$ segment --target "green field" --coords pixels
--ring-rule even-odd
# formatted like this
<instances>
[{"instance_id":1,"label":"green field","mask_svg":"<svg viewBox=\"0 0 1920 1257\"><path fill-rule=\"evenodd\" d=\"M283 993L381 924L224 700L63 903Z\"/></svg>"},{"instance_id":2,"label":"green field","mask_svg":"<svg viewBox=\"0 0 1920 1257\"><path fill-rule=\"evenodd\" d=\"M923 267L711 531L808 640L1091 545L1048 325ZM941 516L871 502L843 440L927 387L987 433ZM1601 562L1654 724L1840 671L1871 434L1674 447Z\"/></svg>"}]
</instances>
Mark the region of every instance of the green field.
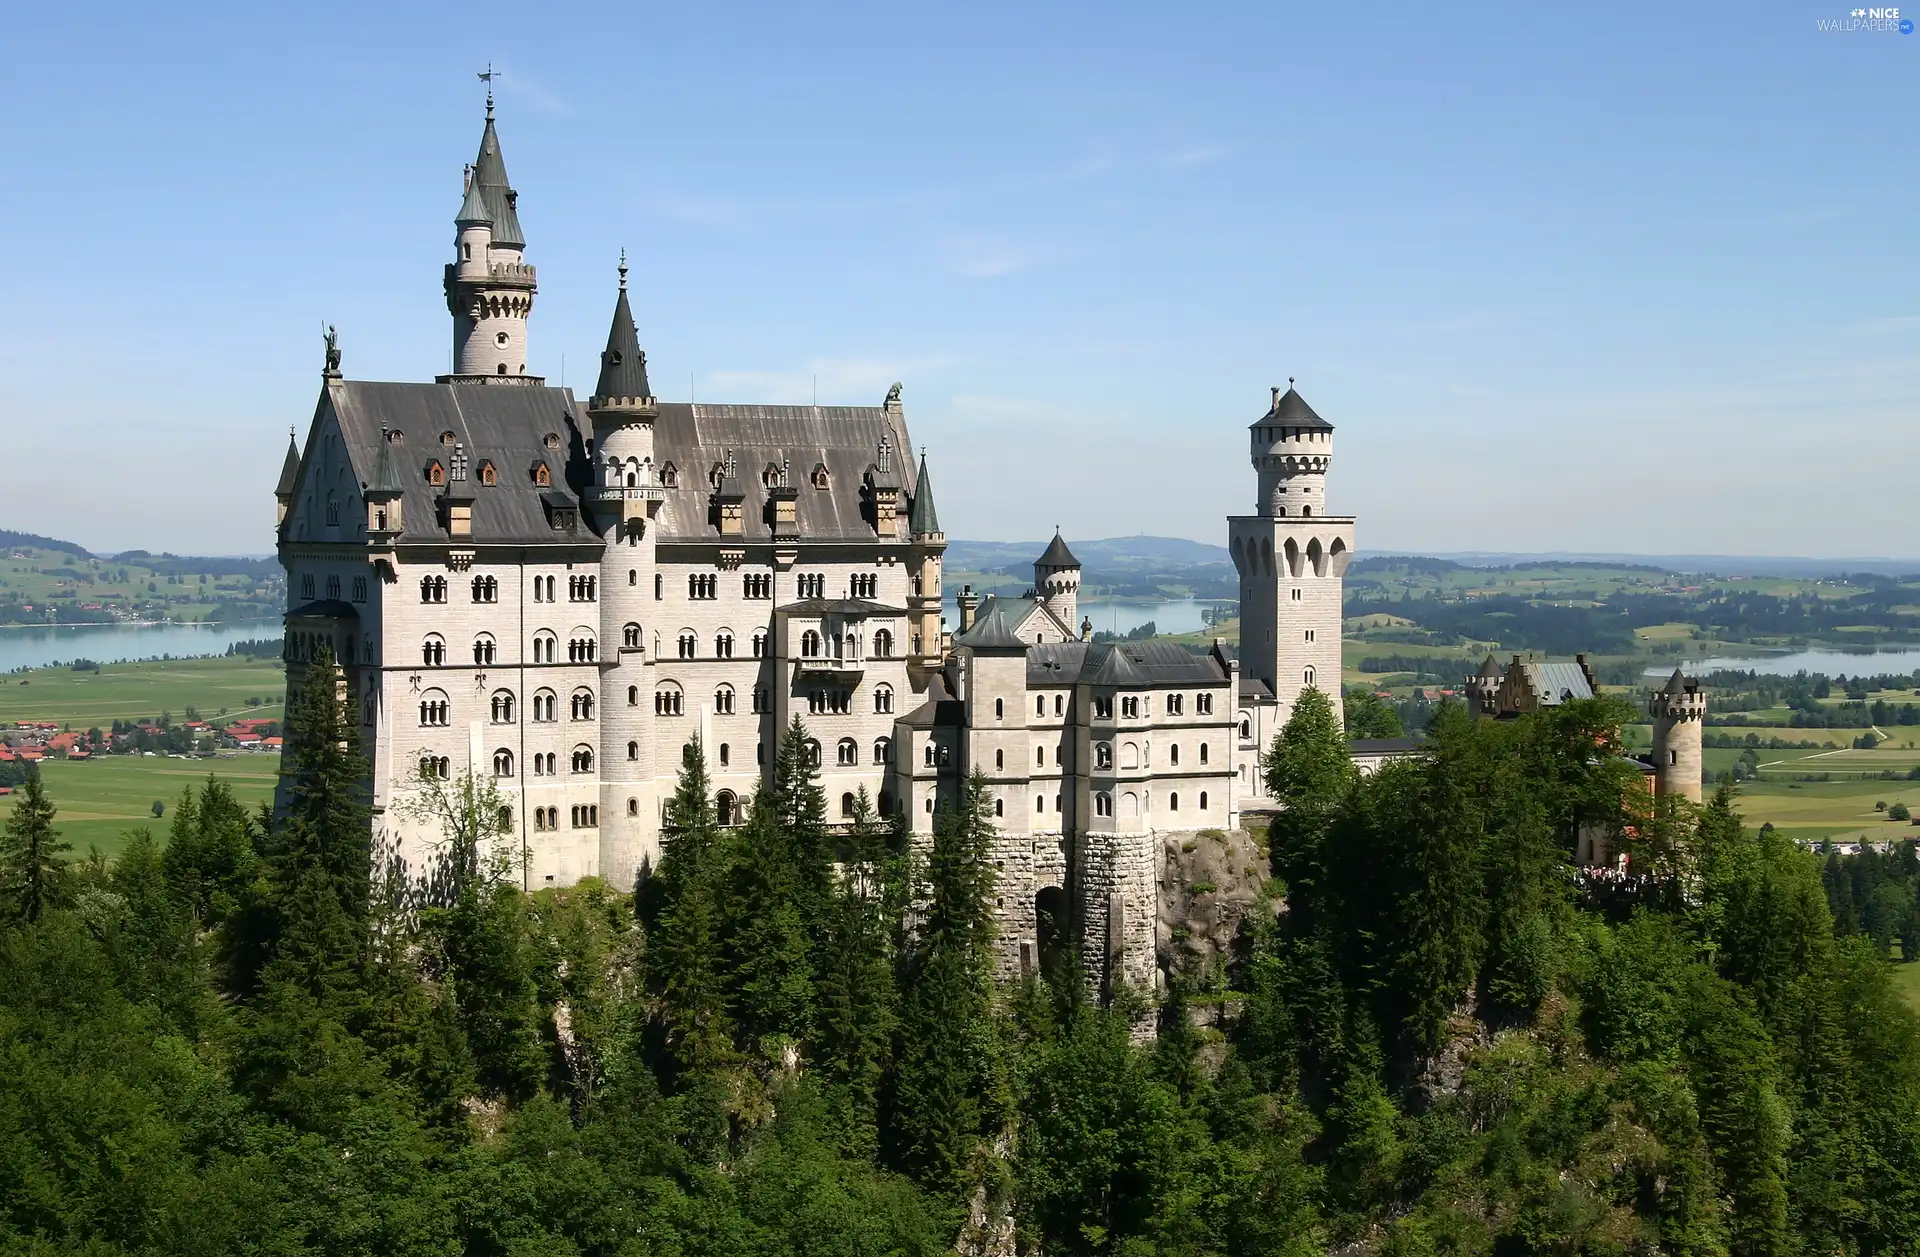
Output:
<instances>
[{"instance_id":1,"label":"green field","mask_svg":"<svg viewBox=\"0 0 1920 1257\"><path fill-rule=\"evenodd\" d=\"M224 707L229 715L278 716L286 685L280 660L219 657L173 661L109 664L96 671L75 671L65 668L39 669L24 673L0 675L0 723L47 719L80 729L109 726L111 721L158 717L164 710L180 721L188 706L195 706L203 719L213 719ZM248 707L249 697L262 699L259 707Z\"/></svg>"},{"instance_id":2,"label":"green field","mask_svg":"<svg viewBox=\"0 0 1920 1257\"><path fill-rule=\"evenodd\" d=\"M163 801L169 814L184 789L201 784L211 772L230 785L238 799L251 810L257 803L271 800L280 763L278 755L244 754L237 758L191 761L158 757L113 756L90 761L49 760L40 767L50 797L59 809L54 826L73 847L72 858L85 858L91 846L110 858L124 847L126 830L145 825L163 842L169 820L153 818L152 803ZM0 797L0 815L11 813L12 799Z\"/></svg>"}]
</instances>

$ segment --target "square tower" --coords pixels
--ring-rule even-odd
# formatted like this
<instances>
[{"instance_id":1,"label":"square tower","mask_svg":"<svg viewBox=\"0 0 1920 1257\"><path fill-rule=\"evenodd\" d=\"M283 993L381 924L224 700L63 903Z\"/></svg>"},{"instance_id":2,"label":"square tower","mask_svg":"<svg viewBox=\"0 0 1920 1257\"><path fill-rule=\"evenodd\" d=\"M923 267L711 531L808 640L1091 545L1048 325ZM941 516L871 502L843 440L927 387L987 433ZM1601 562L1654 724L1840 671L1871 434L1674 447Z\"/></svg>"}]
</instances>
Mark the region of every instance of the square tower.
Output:
<instances>
[{"instance_id":1,"label":"square tower","mask_svg":"<svg viewBox=\"0 0 1920 1257\"><path fill-rule=\"evenodd\" d=\"M1340 692L1343 576L1354 550L1354 518L1327 514L1324 489L1332 452L1332 425L1317 415L1291 386L1284 394L1275 387L1270 409L1250 426L1251 460L1259 478L1256 514L1228 518L1229 549L1240 578L1241 637L1240 653L1243 682L1263 683L1272 690L1278 725L1284 723L1301 691L1316 687L1336 697Z\"/></svg>"}]
</instances>

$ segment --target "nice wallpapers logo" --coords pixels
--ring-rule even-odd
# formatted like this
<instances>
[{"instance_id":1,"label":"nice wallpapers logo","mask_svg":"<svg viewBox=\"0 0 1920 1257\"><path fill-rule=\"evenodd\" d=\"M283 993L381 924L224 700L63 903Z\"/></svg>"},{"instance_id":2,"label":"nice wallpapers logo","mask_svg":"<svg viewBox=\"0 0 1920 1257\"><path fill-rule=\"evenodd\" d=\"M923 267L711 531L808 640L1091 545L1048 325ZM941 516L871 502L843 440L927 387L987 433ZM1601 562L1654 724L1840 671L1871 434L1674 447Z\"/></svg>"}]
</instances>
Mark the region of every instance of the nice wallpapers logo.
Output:
<instances>
[{"instance_id":1,"label":"nice wallpapers logo","mask_svg":"<svg viewBox=\"0 0 1920 1257\"><path fill-rule=\"evenodd\" d=\"M1817 29L1823 33L1896 33L1910 36L1914 30L1914 21L1902 16L1901 9L1893 7L1853 8L1845 18L1817 19Z\"/></svg>"}]
</instances>

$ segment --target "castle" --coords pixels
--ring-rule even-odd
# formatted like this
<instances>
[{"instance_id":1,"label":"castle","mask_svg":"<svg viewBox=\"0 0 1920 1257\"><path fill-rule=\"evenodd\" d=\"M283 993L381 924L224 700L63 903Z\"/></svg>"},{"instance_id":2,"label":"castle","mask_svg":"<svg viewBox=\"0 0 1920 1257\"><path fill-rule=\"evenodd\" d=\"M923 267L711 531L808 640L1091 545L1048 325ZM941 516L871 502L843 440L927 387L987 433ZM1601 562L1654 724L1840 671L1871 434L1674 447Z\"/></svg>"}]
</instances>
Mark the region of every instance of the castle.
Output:
<instances>
[{"instance_id":1,"label":"castle","mask_svg":"<svg viewBox=\"0 0 1920 1257\"><path fill-rule=\"evenodd\" d=\"M946 546L924 452L916 467L898 385L876 407L665 403L654 395L634 319L624 258L596 386L585 402L527 372L528 330L538 288L489 100L479 153L468 175L442 284L454 330L453 370L428 384L347 380L331 333L321 392L303 445L290 442L278 488L278 555L287 575L286 637L290 691L324 643L332 651L370 762L375 856L419 878L435 857L439 828L412 807L430 776L490 778L530 889L596 877L629 888L658 860L663 812L690 739L704 747L721 824L735 824L770 773L781 732L800 715L835 821L853 816L859 791L923 836L978 771L992 798L1003 970L1034 965L1048 948L1077 947L1092 979L1153 987L1160 852L1168 834L1234 827L1244 809L1263 806L1259 757L1306 688L1339 692L1342 578L1354 547L1354 519L1325 513L1333 429L1289 386L1251 426L1255 511L1226 521L1242 606L1242 648L1192 652L1172 643L1095 643L1077 608L1081 566L1058 535L1035 562L1033 591L1021 598L957 597L957 629L945 629L942 566Z\"/></svg>"}]
</instances>

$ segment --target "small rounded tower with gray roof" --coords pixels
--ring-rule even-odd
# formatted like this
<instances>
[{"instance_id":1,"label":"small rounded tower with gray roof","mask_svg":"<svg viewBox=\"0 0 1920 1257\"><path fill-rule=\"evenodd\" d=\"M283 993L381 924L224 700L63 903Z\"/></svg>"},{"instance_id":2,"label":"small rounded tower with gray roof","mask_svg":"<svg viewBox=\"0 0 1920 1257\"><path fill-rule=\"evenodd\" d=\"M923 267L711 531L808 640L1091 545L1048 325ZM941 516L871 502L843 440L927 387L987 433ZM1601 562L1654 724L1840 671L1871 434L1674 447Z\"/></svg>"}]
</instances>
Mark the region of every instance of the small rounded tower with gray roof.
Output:
<instances>
[{"instance_id":1,"label":"small rounded tower with gray roof","mask_svg":"<svg viewBox=\"0 0 1920 1257\"><path fill-rule=\"evenodd\" d=\"M1702 798L1703 755L1702 748L1706 696L1697 679L1688 679L1677 666L1664 686L1649 697L1647 710L1652 719L1654 785L1657 796L1679 795L1696 803Z\"/></svg>"},{"instance_id":2,"label":"small rounded tower with gray roof","mask_svg":"<svg viewBox=\"0 0 1920 1257\"><path fill-rule=\"evenodd\" d=\"M653 689L646 673L646 649L655 625L656 540L652 524L664 497L654 465L655 425L660 408L651 390L628 296L625 254L619 264L619 289L596 386L586 405L594 441L595 480L585 494L604 545L600 562L599 597L603 702L600 729L601 788L600 867L609 881L626 890L658 860L653 724L637 698Z\"/></svg>"},{"instance_id":3,"label":"small rounded tower with gray roof","mask_svg":"<svg viewBox=\"0 0 1920 1257\"><path fill-rule=\"evenodd\" d=\"M437 379L442 383L540 384L544 381L527 373L527 325L536 289L534 268L523 261L525 243L517 215L517 194L508 182L494 121L492 92L488 92L485 124L479 154L467 173L463 200L456 218L456 259L445 267L444 290L454 325L453 371Z\"/></svg>"},{"instance_id":4,"label":"small rounded tower with gray roof","mask_svg":"<svg viewBox=\"0 0 1920 1257\"><path fill-rule=\"evenodd\" d=\"M1069 638L1076 631L1078 619L1077 595L1082 575L1082 566L1071 552L1057 527L1055 537L1034 565L1034 588L1046 607L1063 625Z\"/></svg>"}]
</instances>

